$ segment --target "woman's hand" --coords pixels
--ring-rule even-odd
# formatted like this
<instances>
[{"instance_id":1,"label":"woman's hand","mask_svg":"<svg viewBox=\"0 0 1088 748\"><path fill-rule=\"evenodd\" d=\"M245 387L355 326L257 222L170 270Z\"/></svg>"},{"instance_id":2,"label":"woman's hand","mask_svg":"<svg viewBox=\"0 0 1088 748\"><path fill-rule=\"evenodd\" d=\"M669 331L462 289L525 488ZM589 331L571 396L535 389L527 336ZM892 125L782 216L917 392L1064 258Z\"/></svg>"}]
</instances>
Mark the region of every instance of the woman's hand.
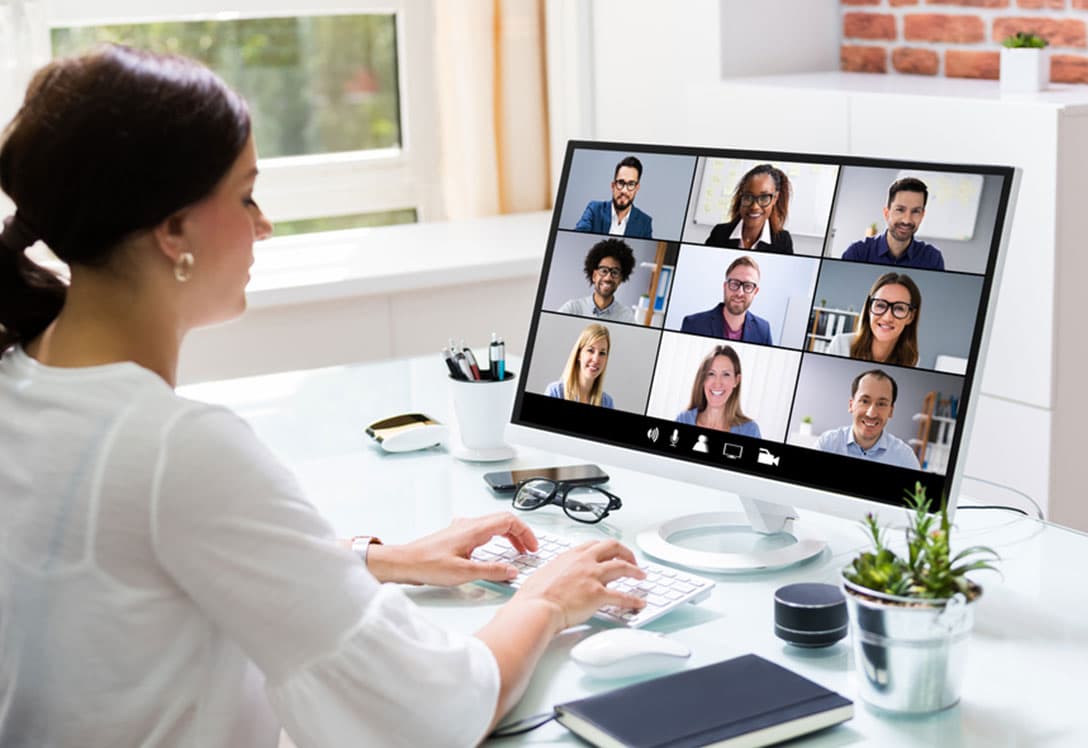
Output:
<instances>
[{"instance_id":1,"label":"woman's hand","mask_svg":"<svg viewBox=\"0 0 1088 748\"><path fill-rule=\"evenodd\" d=\"M557 628L555 632L583 622L601 607L611 605L626 609L641 609L645 603L640 597L608 588L607 584L622 577L644 579L646 575L637 565L634 555L627 547L614 540L599 540L583 544L559 556L535 572L528 578L515 596L515 600L541 600L553 606L557 614Z\"/></svg>"},{"instance_id":2,"label":"woman's hand","mask_svg":"<svg viewBox=\"0 0 1088 748\"><path fill-rule=\"evenodd\" d=\"M519 553L536 551L538 547L536 537L526 524L509 513L503 512L475 518L456 519L447 528L404 545L372 545L368 550L367 567L379 581L452 586L475 580L506 581L517 576L517 570L509 564L498 562L481 562L470 559L472 551L497 536L505 537Z\"/></svg>"}]
</instances>

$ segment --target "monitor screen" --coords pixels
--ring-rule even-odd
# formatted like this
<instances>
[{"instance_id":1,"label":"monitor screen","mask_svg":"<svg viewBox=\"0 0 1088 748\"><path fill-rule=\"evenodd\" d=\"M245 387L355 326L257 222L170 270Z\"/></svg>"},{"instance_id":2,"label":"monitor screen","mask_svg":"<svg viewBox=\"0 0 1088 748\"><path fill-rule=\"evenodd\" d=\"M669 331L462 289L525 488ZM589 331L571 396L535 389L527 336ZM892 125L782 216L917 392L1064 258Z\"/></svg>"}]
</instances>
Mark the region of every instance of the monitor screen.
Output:
<instances>
[{"instance_id":1,"label":"monitor screen","mask_svg":"<svg viewBox=\"0 0 1088 748\"><path fill-rule=\"evenodd\" d=\"M903 506L904 491L920 481L934 498L953 492L960 472L994 293L1017 174L1011 167L928 163L856 157L573 141L568 145L511 423L517 439L530 434L553 439L558 450L627 464L775 502L788 501L851 517L877 506Z\"/></svg>"}]
</instances>

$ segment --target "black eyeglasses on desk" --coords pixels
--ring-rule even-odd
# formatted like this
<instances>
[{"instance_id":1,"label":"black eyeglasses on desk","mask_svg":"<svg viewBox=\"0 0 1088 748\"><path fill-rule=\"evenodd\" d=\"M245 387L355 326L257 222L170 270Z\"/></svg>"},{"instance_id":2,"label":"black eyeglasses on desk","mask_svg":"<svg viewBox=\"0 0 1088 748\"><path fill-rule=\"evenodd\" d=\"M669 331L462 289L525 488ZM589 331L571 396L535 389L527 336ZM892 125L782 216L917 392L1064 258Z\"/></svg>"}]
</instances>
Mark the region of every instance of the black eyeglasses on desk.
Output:
<instances>
[{"instance_id":1,"label":"black eyeglasses on desk","mask_svg":"<svg viewBox=\"0 0 1088 748\"><path fill-rule=\"evenodd\" d=\"M612 511L621 508L622 503L619 497L596 486L572 484L541 478L531 478L521 482L517 485L513 499L513 506L518 509L528 511L550 504L560 505L568 516L577 521L587 523L596 523L602 520Z\"/></svg>"}]
</instances>

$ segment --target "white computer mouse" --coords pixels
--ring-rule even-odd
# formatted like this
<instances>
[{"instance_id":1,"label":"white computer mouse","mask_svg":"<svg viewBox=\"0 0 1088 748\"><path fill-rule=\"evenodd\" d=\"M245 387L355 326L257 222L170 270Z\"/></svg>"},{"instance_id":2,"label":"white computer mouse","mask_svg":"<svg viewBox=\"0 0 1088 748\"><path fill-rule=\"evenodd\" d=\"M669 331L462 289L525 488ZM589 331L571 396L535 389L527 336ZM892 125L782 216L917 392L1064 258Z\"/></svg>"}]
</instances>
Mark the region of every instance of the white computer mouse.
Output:
<instances>
[{"instance_id":1,"label":"white computer mouse","mask_svg":"<svg viewBox=\"0 0 1088 748\"><path fill-rule=\"evenodd\" d=\"M687 646L658 633L639 629L614 628L606 630L588 637L573 647L569 656L591 677L606 679L623 678L677 669L685 664L691 653Z\"/></svg>"}]
</instances>

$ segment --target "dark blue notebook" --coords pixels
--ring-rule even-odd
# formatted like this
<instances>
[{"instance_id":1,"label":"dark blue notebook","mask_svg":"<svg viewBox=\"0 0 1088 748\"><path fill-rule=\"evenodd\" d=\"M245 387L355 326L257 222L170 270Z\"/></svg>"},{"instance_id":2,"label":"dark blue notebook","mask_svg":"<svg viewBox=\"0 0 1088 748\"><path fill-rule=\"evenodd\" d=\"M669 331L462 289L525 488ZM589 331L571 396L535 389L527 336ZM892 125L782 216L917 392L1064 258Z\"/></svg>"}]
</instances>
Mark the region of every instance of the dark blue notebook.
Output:
<instances>
[{"instance_id":1,"label":"dark blue notebook","mask_svg":"<svg viewBox=\"0 0 1088 748\"><path fill-rule=\"evenodd\" d=\"M765 746L843 722L853 717L853 703L841 695L752 653L703 667L680 672L555 706L558 721L583 739L602 748L694 748L700 746Z\"/></svg>"}]
</instances>

